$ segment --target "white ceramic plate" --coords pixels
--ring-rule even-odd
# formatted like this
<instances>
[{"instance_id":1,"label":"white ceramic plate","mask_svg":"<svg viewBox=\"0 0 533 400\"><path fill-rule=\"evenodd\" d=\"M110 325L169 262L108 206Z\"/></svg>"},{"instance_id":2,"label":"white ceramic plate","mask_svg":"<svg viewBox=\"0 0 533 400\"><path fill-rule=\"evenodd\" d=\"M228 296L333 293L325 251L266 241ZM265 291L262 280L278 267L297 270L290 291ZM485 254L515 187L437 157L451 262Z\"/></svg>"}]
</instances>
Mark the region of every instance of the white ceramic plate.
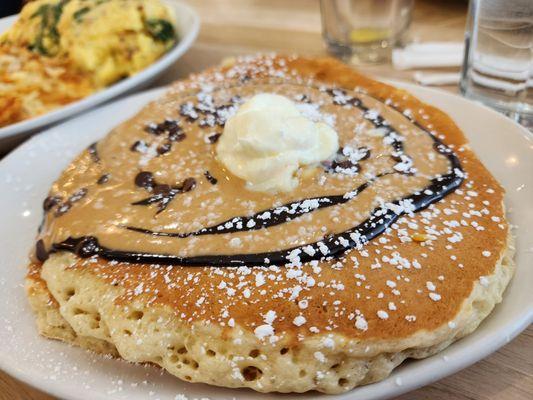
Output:
<instances>
[{"instance_id":1,"label":"white ceramic plate","mask_svg":"<svg viewBox=\"0 0 533 400\"><path fill-rule=\"evenodd\" d=\"M147 84L167 69L187 51L194 41L198 33L199 27L199 19L195 11L188 6L180 2L167 0L167 2L175 13L179 38L179 42L158 60L148 67L133 76L123 80L109 87L80 100L40 116L0 128L0 152L7 150L27 136L54 123L91 108L121 94L123 94ZM0 19L0 34L8 29L14 22L18 16L16 15Z\"/></svg>"},{"instance_id":2,"label":"white ceramic plate","mask_svg":"<svg viewBox=\"0 0 533 400\"><path fill-rule=\"evenodd\" d=\"M1 256L0 289L0 368L27 383L65 399L151 399L172 400L181 392L189 398L232 399L271 399L284 397L274 394L261 394L246 390L232 390L182 382L154 367L145 367L92 355L80 349L39 337L23 289L27 253L33 245L35 233L41 217L41 203L53 181L76 154L107 133L110 128L136 113L139 108L162 93L162 88L126 98L73 119L31 139L0 162L0 252ZM505 294L504 300L473 334L457 342L440 354L424 360L414 361L400 367L386 380L337 396L338 399L382 399L408 391L453 373L479 360L510 341L533 320L533 303L531 287L533 280L533 189L533 141L528 132L500 114L459 97L430 89L403 85L418 97L448 112L466 133L480 157L507 189L507 204L511 220L517 225L517 273ZM325 399L324 395L312 393L300 396L307 399Z\"/></svg>"}]
</instances>

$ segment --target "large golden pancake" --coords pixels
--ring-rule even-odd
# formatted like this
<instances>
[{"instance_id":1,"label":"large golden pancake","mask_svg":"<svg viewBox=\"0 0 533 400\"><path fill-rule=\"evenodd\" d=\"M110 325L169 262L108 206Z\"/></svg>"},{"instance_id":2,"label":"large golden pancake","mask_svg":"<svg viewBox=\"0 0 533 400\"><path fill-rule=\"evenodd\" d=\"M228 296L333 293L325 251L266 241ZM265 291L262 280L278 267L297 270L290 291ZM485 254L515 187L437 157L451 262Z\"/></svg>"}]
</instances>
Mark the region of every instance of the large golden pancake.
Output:
<instances>
[{"instance_id":1,"label":"large golden pancake","mask_svg":"<svg viewBox=\"0 0 533 400\"><path fill-rule=\"evenodd\" d=\"M362 76L335 60L274 57L245 58L174 84L168 92L78 156L54 184L44 204L45 215L28 276L28 292L42 334L136 362L153 362L182 379L231 387L249 387L259 391L303 392L311 389L334 394L385 378L403 359L428 357L476 328L499 300L513 272L512 245L503 207L503 190L470 149L463 135L448 116L403 91ZM270 194L247 190L245 182L229 173L215 158L216 142L226 122L245 100L258 93L275 93L291 98L306 117L332 125L338 133L341 149L334 159L298 172L299 187L289 192Z\"/></svg>"}]
</instances>

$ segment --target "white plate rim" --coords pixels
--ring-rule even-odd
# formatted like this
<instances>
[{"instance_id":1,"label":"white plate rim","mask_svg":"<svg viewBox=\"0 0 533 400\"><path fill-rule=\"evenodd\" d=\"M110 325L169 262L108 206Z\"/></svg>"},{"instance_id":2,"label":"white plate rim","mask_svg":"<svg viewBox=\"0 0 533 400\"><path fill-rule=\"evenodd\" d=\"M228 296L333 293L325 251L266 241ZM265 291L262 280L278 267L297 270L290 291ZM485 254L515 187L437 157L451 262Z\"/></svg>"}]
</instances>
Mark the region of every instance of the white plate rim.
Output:
<instances>
[{"instance_id":1,"label":"white plate rim","mask_svg":"<svg viewBox=\"0 0 533 400\"><path fill-rule=\"evenodd\" d=\"M168 68L190 48L198 35L200 23L199 16L193 8L181 1L166 1L177 15L184 13L186 18L191 20L191 28L185 31L179 25L177 28L181 35L179 41L167 52L152 64L136 74L79 100L39 116L12 124L0 128L0 141L12 137L31 133L39 129L68 118L129 91L154 78ZM0 23L10 26L18 18L18 14L0 19Z\"/></svg>"},{"instance_id":2,"label":"white plate rim","mask_svg":"<svg viewBox=\"0 0 533 400\"><path fill-rule=\"evenodd\" d=\"M391 378L398 379L398 369L387 379L378 383L357 388L345 394L336 396L337 399L382 399L401 394L431 383L469 366L492 353L507 343L533 322L533 297L529 304L525 304L523 308L513 320L513 323L492 332L483 332L483 326L475 332L482 336L475 342L475 347L469 349L468 357L451 357L448 363L424 377L418 377L416 381L404 379L402 385L391 388L396 383ZM114 103L101 106L85 114L50 129L44 134L33 138L13 152L0 162L0 170L7 160L14 159L28 147L31 141L45 140L46 133L50 133L75 124L80 119L90 118L98 114L103 108L123 103L131 99L144 98L147 102L159 96L165 89L159 88L129 96ZM76 400L86 398L81 394L52 385L47 381L5 363L4 359L0 356L0 368L20 380L38 389L59 397ZM419 97L421 91L433 96L444 96L455 101L470 103L472 102L459 96L438 90L400 82L392 82L397 86L405 89ZM477 107L481 107L484 113L489 113L493 117L507 124L513 124L527 140L531 141L531 136L524 128L488 107L476 104ZM378 393L374 390L379 385L385 387ZM98 396L93 399L110 398L107 396ZM243 399L250 392L243 391ZM439 355L436 355L425 360L435 359ZM456 343L448 349L453 349Z\"/></svg>"}]
</instances>

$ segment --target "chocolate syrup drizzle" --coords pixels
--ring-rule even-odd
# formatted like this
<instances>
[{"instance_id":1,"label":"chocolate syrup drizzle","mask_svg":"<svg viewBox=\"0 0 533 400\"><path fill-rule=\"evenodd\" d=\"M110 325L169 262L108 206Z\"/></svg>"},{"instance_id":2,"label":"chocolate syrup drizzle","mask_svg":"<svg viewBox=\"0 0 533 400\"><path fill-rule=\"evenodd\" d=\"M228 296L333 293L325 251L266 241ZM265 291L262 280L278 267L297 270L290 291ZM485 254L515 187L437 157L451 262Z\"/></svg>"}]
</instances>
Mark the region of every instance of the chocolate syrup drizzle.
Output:
<instances>
[{"instance_id":1,"label":"chocolate syrup drizzle","mask_svg":"<svg viewBox=\"0 0 533 400\"><path fill-rule=\"evenodd\" d=\"M183 238L191 236L197 236L230 233L257 230L270 227L291 221L300 216L319 209L346 203L370 186L371 183L377 179L391 173L383 173L364 183L355 189L346 193L339 195L325 196L315 197L284 204L278 207L262 210L250 216L240 216L232 218L215 225L203 228L199 230L185 233L156 231L130 226L125 226L126 229L155 236L172 237Z\"/></svg>"},{"instance_id":2,"label":"chocolate syrup drizzle","mask_svg":"<svg viewBox=\"0 0 533 400\"><path fill-rule=\"evenodd\" d=\"M106 259L128 262L193 266L262 266L270 264L283 265L296 261L304 263L313 260L338 257L353 248L359 249L366 243L383 233L406 212L413 213L421 211L456 190L464 181L464 174L459 160L455 153L439 139L412 118L407 118L414 124L425 132L433 139L435 150L446 157L451 165L447 174L433 178L430 185L418 192L389 203L396 207L380 207L373 210L369 218L353 228L341 233L328 235L321 241L278 251L249 254L237 254L205 255L185 257L173 255L123 251L110 249L100 245L96 237L90 236L75 238L70 237L64 241L52 245L50 252L66 250L76 253L79 257L88 257L97 255ZM129 226L124 228L138 232L155 236L183 237L257 230L280 224L317 209L345 203L366 189L374 181L370 180L352 191L342 195L324 196L301 200L257 213L251 216L240 216L194 232L185 233L173 232L160 232ZM394 159L404 161L406 156L403 152L403 138L390 126L388 122L365 106L360 99L347 95L344 90L328 89L327 93L332 96L334 104L345 106L349 105L363 110L363 117L373 124L375 128L381 128L395 152ZM306 200L319 202L312 207L301 207ZM37 246L38 259L44 258L42 246ZM270 218L260 218L268 212ZM404 173L415 173L409 170Z\"/></svg>"}]
</instances>

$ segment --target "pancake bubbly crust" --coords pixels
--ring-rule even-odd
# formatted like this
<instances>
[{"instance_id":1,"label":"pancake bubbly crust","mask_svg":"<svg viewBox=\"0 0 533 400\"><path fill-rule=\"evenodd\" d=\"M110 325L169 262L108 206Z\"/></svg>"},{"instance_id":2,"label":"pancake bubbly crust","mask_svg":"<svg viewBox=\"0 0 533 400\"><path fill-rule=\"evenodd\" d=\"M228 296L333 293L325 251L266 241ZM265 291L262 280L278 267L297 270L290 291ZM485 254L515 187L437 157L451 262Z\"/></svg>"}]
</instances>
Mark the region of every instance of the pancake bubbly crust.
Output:
<instances>
[{"instance_id":1,"label":"pancake bubbly crust","mask_svg":"<svg viewBox=\"0 0 533 400\"><path fill-rule=\"evenodd\" d=\"M361 76L336 60L267 56L241 59L174 84L167 93L78 156L54 184L44 204L45 216L27 278L28 293L41 334L130 361L155 363L181 379L230 387L248 387L259 391L340 393L384 378L406 358L423 358L436 353L475 329L500 300L513 271L513 247L503 206L503 190L470 149L463 135L448 116L403 91ZM337 130L341 149L334 160L298 172L299 187L291 192L272 195L247 190L243 181L227 172L215 159L214 148L225 122L247 98L266 91L291 98L306 117L329 124Z\"/></svg>"}]
</instances>

